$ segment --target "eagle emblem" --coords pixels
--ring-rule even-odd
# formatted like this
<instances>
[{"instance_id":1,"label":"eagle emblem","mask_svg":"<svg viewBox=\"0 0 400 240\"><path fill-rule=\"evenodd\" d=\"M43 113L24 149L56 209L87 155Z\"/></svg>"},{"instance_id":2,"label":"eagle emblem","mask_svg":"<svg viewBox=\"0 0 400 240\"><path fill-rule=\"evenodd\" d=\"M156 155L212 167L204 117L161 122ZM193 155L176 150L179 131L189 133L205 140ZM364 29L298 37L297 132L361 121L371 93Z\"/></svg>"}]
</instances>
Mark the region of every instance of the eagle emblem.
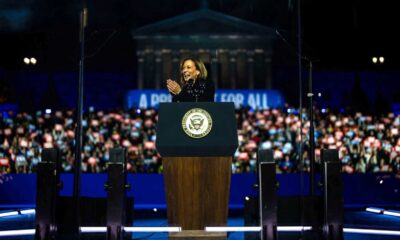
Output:
<instances>
[{"instance_id":1,"label":"eagle emblem","mask_svg":"<svg viewBox=\"0 0 400 240\"><path fill-rule=\"evenodd\" d=\"M192 129L199 130L202 126L204 121L204 117L200 115L194 115L194 116L190 118L191 125L190 123L189 127Z\"/></svg>"},{"instance_id":2,"label":"eagle emblem","mask_svg":"<svg viewBox=\"0 0 400 240\"><path fill-rule=\"evenodd\" d=\"M200 138L204 137L209 134L212 128L212 119L210 115L206 110L199 108L194 108L187 111L182 120L182 127L185 133L189 136L193 138Z\"/></svg>"}]
</instances>

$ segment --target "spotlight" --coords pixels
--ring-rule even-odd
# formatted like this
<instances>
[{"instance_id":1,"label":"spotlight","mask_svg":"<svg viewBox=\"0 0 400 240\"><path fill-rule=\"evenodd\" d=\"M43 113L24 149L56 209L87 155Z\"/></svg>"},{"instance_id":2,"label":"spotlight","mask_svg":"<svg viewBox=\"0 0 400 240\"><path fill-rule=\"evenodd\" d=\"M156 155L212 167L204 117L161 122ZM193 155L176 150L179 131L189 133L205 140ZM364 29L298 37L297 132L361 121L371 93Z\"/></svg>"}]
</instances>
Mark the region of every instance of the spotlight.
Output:
<instances>
[{"instance_id":1,"label":"spotlight","mask_svg":"<svg viewBox=\"0 0 400 240\"><path fill-rule=\"evenodd\" d=\"M231 227L216 227L206 226L205 229L206 232L258 232L262 230L262 227L258 226L248 227L237 227L239 226Z\"/></svg>"},{"instance_id":2,"label":"spotlight","mask_svg":"<svg viewBox=\"0 0 400 240\"><path fill-rule=\"evenodd\" d=\"M35 214L36 213L35 209L27 209L26 210L22 210L21 209L20 214Z\"/></svg>"},{"instance_id":3,"label":"spotlight","mask_svg":"<svg viewBox=\"0 0 400 240\"><path fill-rule=\"evenodd\" d=\"M385 62L385 58L382 56L378 56L380 57L372 57L372 60L373 64L383 64Z\"/></svg>"},{"instance_id":4,"label":"spotlight","mask_svg":"<svg viewBox=\"0 0 400 240\"><path fill-rule=\"evenodd\" d=\"M400 235L400 231L391 230L387 230L369 229L363 229L347 228L343 228L343 232L347 233L351 233L368 234L385 235Z\"/></svg>"},{"instance_id":5,"label":"spotlight","mask_svg":"<svg viewBox=\"0 0 400 240\"><path fill-rule=\"evenodd\" d=\"M378 213L379 214L383 213L384 209L381 208L369 207L365 209L367 210L366 211L374 213Z\"/></svg>"},{"instance_id":6,"label":"spotlight","mask_svg":"<svg viewBox=\"0 0 400 240\"><path fill-rule=\"evenodd\" d=\"M37 59L33 57L31 59L30 57L30 61L34 66L37 62Z\"/></svg>"},{"instance_id":7,"label":"spotlight","mask_svg":"<svg viewBox=\"0 0 400 240\"><path fill-rule=\"evenodd\" d=\"M400 211L390 210L385 210L384 209L383 214L393 216L400 217Z\"/></svg>"},{"instance_id":8,"label":"spotlight","mask_svg":"<svg viewBox=\"0 0 400 240\"><path fill-rule=\"evenodd\" d=\"M205 229L206 232L259 232L263 229L262 228L261 226L251 226L241 227L237 226L231 227L216 227L206 226ZM278 226L276 231L283 232L297 232L310 230L313 228L310 226Z\"/></svg>"},{"instance_id":9,"label":"spotlight","mask_svg":"<svg viewBox=\"0 0 400 240\"><path fill-rule=\"evenodd\" d=\"M37 59L34 57L29 57L31 58L25 57L23 60L24 63L28 65L30 64L35 65L37 63Z\"/></svg>"},{"instance_id":10,"label":"spotlight","mask_svg":"<svg viewBox=\"0 0 400 240\"><path fill-rule=\"evenodd\" d=\"M180 232L182 231L181 227L125 227L123 228L124 232Z\"/></svg>"},{"instance_id":11,"label":"spotlight","mask_svg":"<svg viewBox=\"0 0 400 240\"><path fill-rule=\"evenodd\" d=\"M181 232L181 227L124 227L122 228L124 232ZM80 227L81 234L82 233L100 233L107 232L107 227Z\"/></svg>"},{"instance_id":12,"label":"spotlight","mask_svg":"<svg viewBox=\"0 0 400 240\"><path fill-rule=\"evenodd\" d=\"M13 236L30 235L34 235L35 233L35 229L26 229L22 230L14 230L0 231L0 237L5 236Z\"/></svg>"},{"instance_id":13,"label":"spotlight","mask_svg":"<svg viewBox=\"0 0 400 240\"><path fill-rule=\"evenodd\" d=\"M105 227L80 227L80 232L85 233L92 233L107 232L107 228Z\"/></svg>"},{"instance_id":14,"label":"spotlight","mask_svg":"<svg viewBox=\"0 0 400 240\"><path fill-rule=\"evenodd\" d=\"M4 212L0 213L0 217L2 217L15 216L19 214L18 211L13 211L9 212Z\"/></svg>"}]
</instances>

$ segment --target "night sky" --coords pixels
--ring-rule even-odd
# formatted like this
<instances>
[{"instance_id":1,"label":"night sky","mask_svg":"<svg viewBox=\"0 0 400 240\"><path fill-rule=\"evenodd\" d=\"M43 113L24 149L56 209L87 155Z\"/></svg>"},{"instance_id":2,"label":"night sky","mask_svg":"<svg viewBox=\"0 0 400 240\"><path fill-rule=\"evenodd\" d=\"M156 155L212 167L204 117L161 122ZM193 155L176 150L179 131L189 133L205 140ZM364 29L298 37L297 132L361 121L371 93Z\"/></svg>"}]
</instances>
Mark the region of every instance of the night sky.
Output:
<instances>
[{"instance_id":1,"label":"night sky","mask_svg":"<svg viewBox=\"0 0 400 240\"><path fill-rule=\"evenodd\" d=\"M399 39L397 31L400 21L394 1L363 1L359 0L339 1L329 1L303 0L301 4L301 18L303 54L317 59L316 66L321 69L356 70L381 70L399 70ZM0 1L0 68L17 70L23 67L22 57L32 55L38 58L41 68L54 70L77 69L79 56L79 12L82 7L82 1L72 0L20 0L16 1ZM86 1L89 17L86 39L87 68L128 71L135 68L134 47L129 30L198 9L202 1L174 0L158 0L144 1L111 0L107 1ZM293 0L208 0L208 8L277 29L290 45L296 46L297 18L297 2ZM385 64L381 66L371 64L371 56L385 56Z\"/></svg>"}]
</instances>

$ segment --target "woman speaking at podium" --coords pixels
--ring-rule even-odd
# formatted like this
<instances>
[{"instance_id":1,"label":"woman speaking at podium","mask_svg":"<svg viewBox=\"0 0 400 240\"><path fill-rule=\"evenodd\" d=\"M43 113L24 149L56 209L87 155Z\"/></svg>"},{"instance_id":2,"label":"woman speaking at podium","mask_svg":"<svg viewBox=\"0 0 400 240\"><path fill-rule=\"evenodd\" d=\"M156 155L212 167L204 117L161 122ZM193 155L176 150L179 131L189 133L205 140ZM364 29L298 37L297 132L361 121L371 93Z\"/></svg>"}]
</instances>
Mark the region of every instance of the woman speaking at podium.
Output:
<instances>
[{"instance_id":1,"label":"woman speaking at podium","mask_svg":"<svg viewBox=\"0 0 400 240\"><path fill-rule=\"evenodd\" d=\"M212 81L207 80L207 70L203 62L197 59L193 58L185 58L181 63L180 67L181 75L179 84L177 81L169 79L167 81L167 87L172 96L172 102L214 102L214 97L215 89L214 85Z\"/></svg>"}]
</instances>

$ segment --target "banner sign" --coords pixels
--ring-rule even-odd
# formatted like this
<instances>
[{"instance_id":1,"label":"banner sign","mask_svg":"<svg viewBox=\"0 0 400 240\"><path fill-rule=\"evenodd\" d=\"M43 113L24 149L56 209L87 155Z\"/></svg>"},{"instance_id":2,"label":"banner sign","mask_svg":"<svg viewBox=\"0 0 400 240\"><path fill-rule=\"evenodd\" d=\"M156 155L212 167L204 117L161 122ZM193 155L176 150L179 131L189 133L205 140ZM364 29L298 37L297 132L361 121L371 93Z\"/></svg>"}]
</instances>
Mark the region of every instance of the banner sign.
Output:
<instances>
[{"instance_id":1,"label":"banner sign","mask_svg":"<svg viewBox=\"0 0 400 240\"><path fill-rule=\"evenodd\" d=\"M247 106L253 109L258 109L279 108L284 106L284 100L282 94L276 90L217 90L215 96L214 95L215 102L234 102L236 108L239 108L241 106ZM171 102L172 98L168 91L164 90L131 90L127 92L125 104L127 108L139 108L143 109L148 108L158 108L159 102Z\"/></svg>"}]
</instances>

